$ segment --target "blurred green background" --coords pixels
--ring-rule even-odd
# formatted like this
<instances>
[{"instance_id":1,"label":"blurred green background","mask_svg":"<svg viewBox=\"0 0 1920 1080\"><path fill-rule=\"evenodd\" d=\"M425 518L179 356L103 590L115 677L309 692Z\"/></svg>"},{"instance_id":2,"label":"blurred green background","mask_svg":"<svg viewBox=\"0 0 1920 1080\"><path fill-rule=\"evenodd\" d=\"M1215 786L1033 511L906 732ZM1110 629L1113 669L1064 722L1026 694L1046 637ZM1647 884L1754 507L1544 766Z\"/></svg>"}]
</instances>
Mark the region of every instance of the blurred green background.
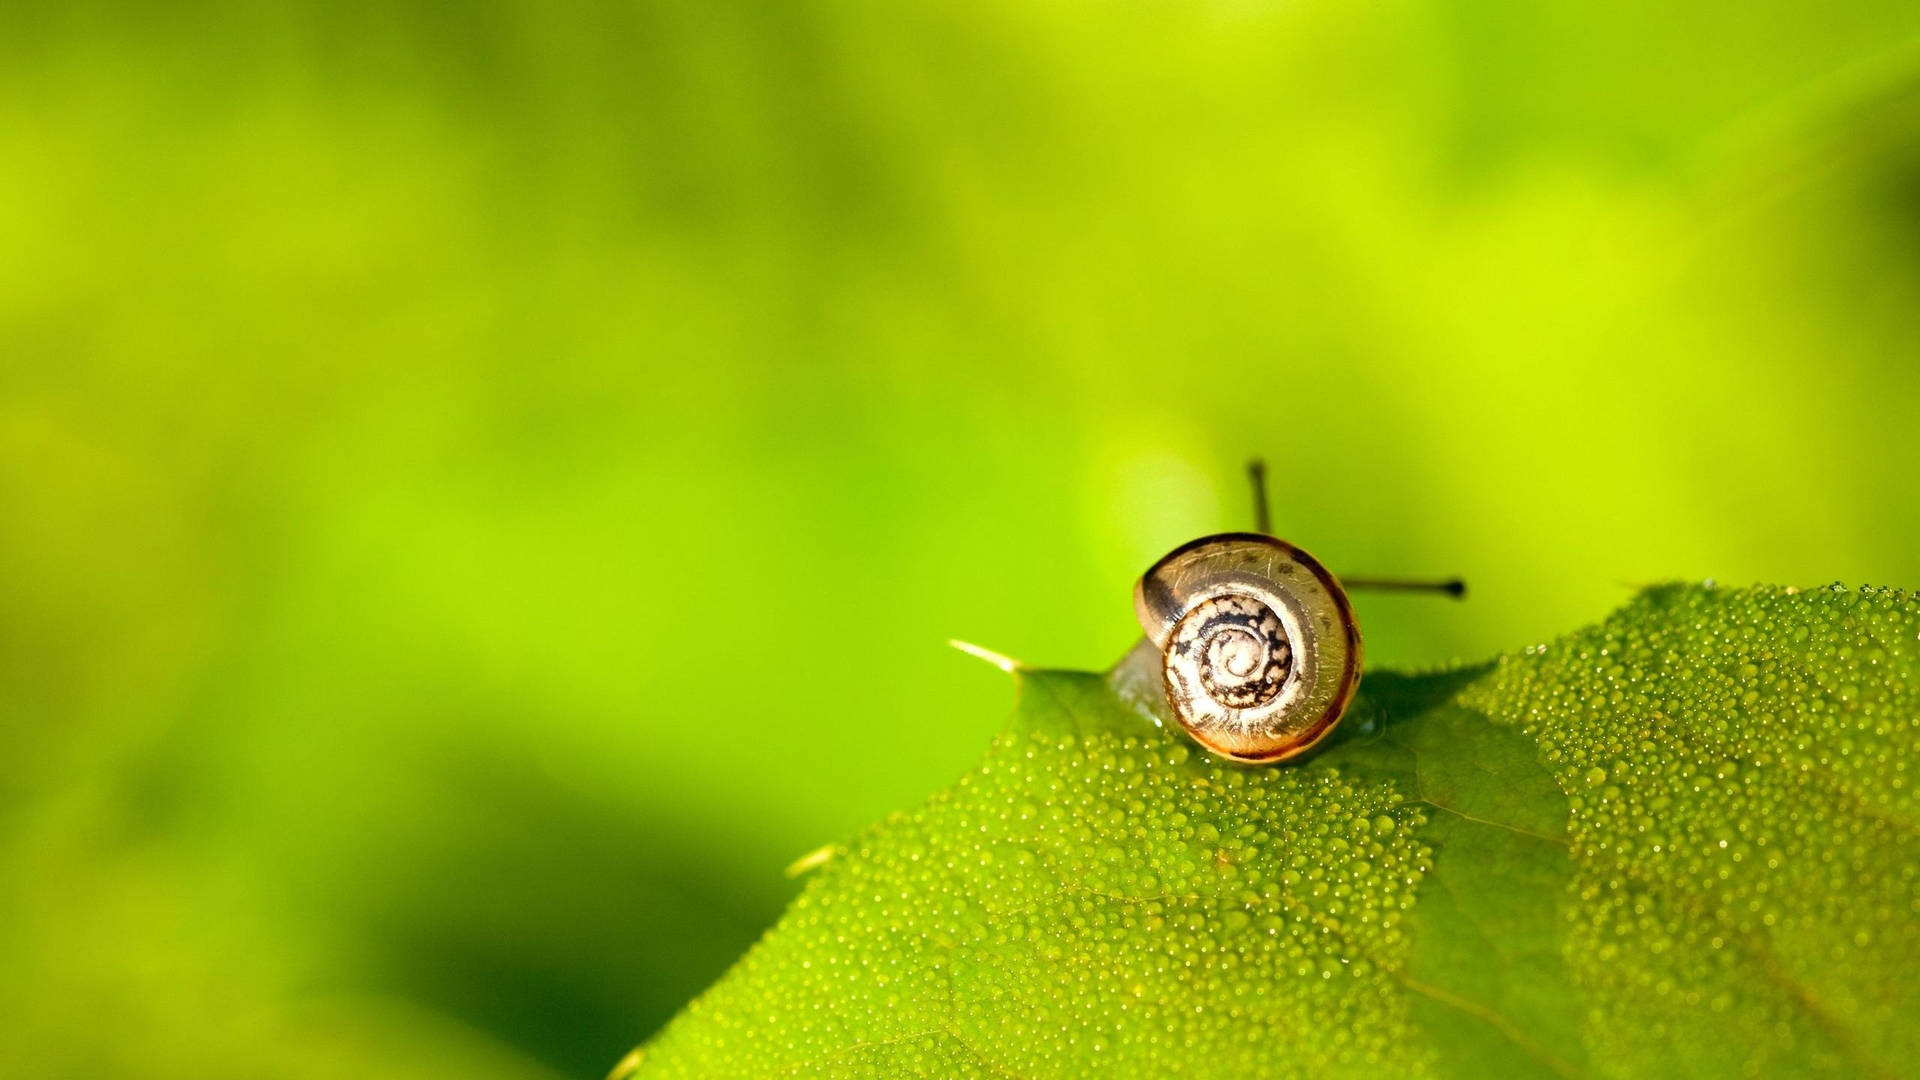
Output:
<instances>
[{"instance_id":1,"label":"blurred green background","mask_svg":"<svg viewBox=\"0 0 1920 1080\"><path fill-rule=\"evenodd\" d=\"M958 636L1039 664L1103 667L1132 641L1131 579L1175 543L1249 522L1239 464L1255 452L1272 462L1277 530L1347 573L1463 573L1470 602L1361 598L1373 664L1414 667L1529 645L1603 615L1639 581L1920 582L1920 7L1907 0L1679 4L1582 0L878 2L13 3L0 12L0 1066L9 1077L595 1077L726 966L793 894L785 863L947 783L980 752L1010 703L1005 678L942 644Z\"/></svg>"}]
</instances>

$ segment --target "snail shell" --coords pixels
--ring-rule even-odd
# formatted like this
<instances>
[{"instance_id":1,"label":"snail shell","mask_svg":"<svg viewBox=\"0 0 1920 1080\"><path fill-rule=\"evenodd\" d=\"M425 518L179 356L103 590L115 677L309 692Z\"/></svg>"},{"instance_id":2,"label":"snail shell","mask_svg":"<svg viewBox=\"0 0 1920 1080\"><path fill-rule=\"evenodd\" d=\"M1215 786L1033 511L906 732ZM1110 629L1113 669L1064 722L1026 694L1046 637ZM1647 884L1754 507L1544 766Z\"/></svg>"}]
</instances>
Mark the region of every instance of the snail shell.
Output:
<instances>
[{"instance_id":1,"label":"snail shell","mask_svg":"<svg viewBox=\"0 0 1920 1080\"><path fill-rule=\"evenodd\" d=\"M1165 556L1144 574L1135 589L1135 609L1143 629L1162 655L1164 690L1174 715L1193 738L1212 753L1245 763L1271 763L1303 753L1330 732L1344 713L1360 681L1361 639L1348 597L1334 576L1307 553L1274 537L1253 533L1230 533L1196 539Z\"/></svg>"}]
</instances>

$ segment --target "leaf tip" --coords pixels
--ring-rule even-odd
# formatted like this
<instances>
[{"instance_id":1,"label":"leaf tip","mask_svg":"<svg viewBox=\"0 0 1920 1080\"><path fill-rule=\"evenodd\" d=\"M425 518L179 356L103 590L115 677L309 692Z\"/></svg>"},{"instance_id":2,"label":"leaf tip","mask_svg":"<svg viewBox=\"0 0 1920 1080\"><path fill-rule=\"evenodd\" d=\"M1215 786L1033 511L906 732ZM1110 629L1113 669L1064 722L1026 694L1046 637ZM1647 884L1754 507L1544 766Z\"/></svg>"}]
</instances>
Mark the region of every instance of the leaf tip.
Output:
<instances>
[{"instance_id":1,"label":"leaf tip","mask_svg":"<svg viewBox=\"0 0 1920 1080\"><path fill-rule=\"evenodd\" d=\"M784 875L789 878L798 878L823 865L832 860L840 851L839 845L829 843L810 851L796 859L785 868Z\"/></svg>"},{"instance_id":2,"label":"leaf tip","mask_svg":"<svg viewBox=\"0 0 1920 1080\"><path fill-rule=\"evenodd\" d=\"M626 1080L638 1071L644 1055L644 1049L640 1047L635 1047L619 1060L608 1073L606 1080Z\"/></svg>"},{"instance_id":3,"label":"leaf tip","mask_svg":"<svg viewBox=\"0 0 1920 1080\"><path fill-rule=\"evenodd\" d=\"M957 639L949 639L948 645L963 653L981 660L1010 675L1021 670L1026 666L1019 661L987 648Z\"/></svg>"}]
</instances>

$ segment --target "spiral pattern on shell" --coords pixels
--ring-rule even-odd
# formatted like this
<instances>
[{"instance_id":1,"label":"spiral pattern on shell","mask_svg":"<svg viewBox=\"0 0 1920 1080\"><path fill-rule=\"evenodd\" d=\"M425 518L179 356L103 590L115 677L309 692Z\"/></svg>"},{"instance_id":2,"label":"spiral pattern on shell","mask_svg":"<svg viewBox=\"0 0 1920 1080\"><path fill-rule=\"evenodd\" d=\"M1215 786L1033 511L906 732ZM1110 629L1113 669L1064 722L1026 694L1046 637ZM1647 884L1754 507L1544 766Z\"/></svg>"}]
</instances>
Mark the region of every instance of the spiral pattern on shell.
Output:
<instances>
[{"instance_id":1,"label":"spiral pattern on shell","mask_svg":"<svg viewBox=\"0 0 1920 1080\"><path fill-rule=\"evenodd\" d=\"M1292 645L1281 622L1272 609L1253 596L1231 593L1209 598L1192 609L1176 625L1167 647L1167 679L1180 681L1183 698L1196 687L1224 708L1255 709L1271 704L1278 697L1292 669Z\"/></svg>"},{"instance_id":2,"label":"spiral pattern on shell","mask_svg":"<svg viewBox=\"0 0 1920 1080\"><path fill-rule=\"evenodd\" d=\"M1174 719L1204 748L1221 756L1248 763L1278 762L1305 752L1327 735L1345 712L1359 681L1361 644L1358 627L1343 589L1330 573L1306 552L1266 534L1234 533L1201 538L1170 552L1144 574L1135 589L1135 608L1149 640L1157 650L1165 704Z\"/></svg>"}]
</instances>

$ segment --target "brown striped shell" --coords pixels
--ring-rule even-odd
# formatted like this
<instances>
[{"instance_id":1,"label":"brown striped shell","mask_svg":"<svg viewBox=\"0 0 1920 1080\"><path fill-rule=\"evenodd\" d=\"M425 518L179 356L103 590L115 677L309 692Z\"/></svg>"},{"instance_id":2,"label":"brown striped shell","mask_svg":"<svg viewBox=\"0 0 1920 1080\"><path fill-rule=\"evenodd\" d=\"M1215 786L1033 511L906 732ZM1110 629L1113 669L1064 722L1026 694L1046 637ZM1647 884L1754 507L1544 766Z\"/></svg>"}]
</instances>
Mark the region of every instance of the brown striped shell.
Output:
<instances>
[{"instance_id":1,"label":"brown striped shell","mask_svg":"<svg viewBox=\"0 0 1920 1080\"><path fill-rule=\"evenodd\" d=\"M1161 651L1164 690L1169 708L1188 733L1208 751L1241 762L1270 764L1305 752L1332 730L1346 710L1360 679L1361 636L1345 591L1331 573L1306 552L1264 533L1229 533L1194 540L1165 556L1144 574L1135 589L1135 609L1148 638Z\"/></svg>"}]
</instances>

